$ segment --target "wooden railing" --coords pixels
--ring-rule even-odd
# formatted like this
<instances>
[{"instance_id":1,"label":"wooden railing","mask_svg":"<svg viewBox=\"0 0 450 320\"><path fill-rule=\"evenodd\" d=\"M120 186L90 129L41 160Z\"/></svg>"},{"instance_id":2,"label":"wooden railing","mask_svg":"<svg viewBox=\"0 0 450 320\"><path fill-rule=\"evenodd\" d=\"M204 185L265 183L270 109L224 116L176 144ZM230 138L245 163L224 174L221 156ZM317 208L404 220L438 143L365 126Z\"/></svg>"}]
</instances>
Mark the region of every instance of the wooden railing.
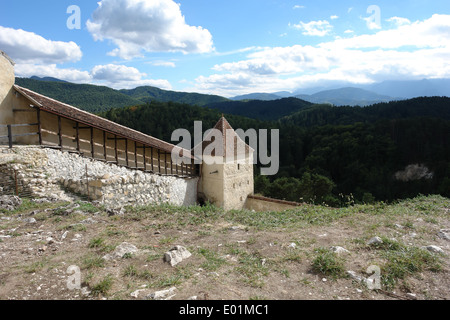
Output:
<instances>
[{"instance_id":1,"label":"wooden railing","mask_svg":"<svg viewBox=\"0 0 450 320\"><path fill-rule=\"evenodd\" d=\"M9 139L8 140L9 149L13 147L13 138L16 137L20 137L36 135L40 135L40 132L25 133L19 134L14 134L12 133L12 129L18 127L38 126L39 126L39 123L35 123L31 124L14 124L4 125L0 125L0 128L7 128L8 134L3 136L0 136L0 139L5 138Z\"/></svg>"}]
</instances>

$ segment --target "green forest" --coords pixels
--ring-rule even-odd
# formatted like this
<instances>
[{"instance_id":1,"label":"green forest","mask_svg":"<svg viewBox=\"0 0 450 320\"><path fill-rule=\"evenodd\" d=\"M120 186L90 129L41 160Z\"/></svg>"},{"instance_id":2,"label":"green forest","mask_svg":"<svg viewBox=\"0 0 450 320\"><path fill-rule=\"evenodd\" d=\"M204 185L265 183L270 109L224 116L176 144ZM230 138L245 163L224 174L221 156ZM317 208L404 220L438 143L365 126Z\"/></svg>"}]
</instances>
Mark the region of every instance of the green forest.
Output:
<instances>
[{"instance_id":1,"label":"green forest","mask_svg":"<svg viewBox=\"0 0 450 320\"><path fill-rule=\"evenodd\" d=\"M234 129L280 129L280 170L276 176L259 176L258 164L255 168L255 193L280 199L328 204L334 206L346 205L350 202L365 203L376 201L389 201L413 197L419 194L440 194L450 198L450 98L440 97L430 97L376 104L368 107L335 107L328 105L314 105L300 100L284 99L265 103L258 101L240 102L239 115L226 113L226 117ZM170 102L153 102L143 105L111 110L100 114L111 120L164 140L170 142L172 132L179 128L186 128L193 134L194 121L203 121L203 131L212 128L226 109L200 107ZM424 167L433 174L423 177L413 177L407 181L397 179L395 174L414 164ZM255 118L259 116L254 111L258 104L270 105L271 114L261 120ZM279 112L278 116L273 110L276 103Z\"/></svg>"}]
</instances>

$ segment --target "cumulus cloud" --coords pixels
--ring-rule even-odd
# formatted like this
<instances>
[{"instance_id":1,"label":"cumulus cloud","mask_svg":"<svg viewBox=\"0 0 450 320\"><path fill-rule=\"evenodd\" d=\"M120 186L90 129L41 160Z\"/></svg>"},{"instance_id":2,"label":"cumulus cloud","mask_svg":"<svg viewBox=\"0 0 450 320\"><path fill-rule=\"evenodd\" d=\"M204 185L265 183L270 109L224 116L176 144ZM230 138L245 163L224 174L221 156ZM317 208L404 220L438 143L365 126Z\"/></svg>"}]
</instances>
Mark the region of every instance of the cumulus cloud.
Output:
<instances>
[{"instance_id":1,"label":"cumulus cloud","mask_svg":"<svg viewBox=\"0 0 450 320\"><path fill-rule=\"evenodd\" d=\"M91 72L93 79L98 80L107 80L111 82L128 81L134 81L142 79L147 74L140 73L138 69L121 65L107 64L109 65L99 65L94 67Z\"/></svg>"},{"instance_id":2,"label":"cumulus cloud","mask_svg":"<svg viewBox=\"0 0 450 320\"><path fill-rule=\"evenodd\" d=\"M48 64L44 65L23 63L18 63L15 67L15 72L16 76L21 77L29 77L33 76L48 77L52 77L71 82L76 83L83 83L90 82L92 78L89 72L76 69L72 68L60 68L55 64Z\"/></svg>"},{"instance_id":3,"label":"cumulus cloud","mask_svg":"<svg viewBox=\"0 0 450 320\"><path fill-rule=\"evenodd\" d=\"M90 73L94 82L98 84L103 84L109 87L117 89L129 89L141 86L153 86L165 89L171 89L172 87L170 83L166 80L158 79L144 79L148 75L140 72L137 68L129 67L122 65L108 64L106 65L99 65L94 67Z\"/></svg>"},{"instance_id":4,"label":"cumulus cloud","mask_svg":"<svg viewBox=\"0 0 450 320\"><path fill-rule=\"evenodd\" d=\"M214 51L212 36L208 30L198 26L190 26L186 22L179 5L172 0L101 0L91 19L87 21L87 28L95 40L101 41L107 39L112 41L117 47L109 54L126 59L141 56L143 52L168 52L203 53Z\"/></svg>"},{"instance_id":5,"label":"cumulus cloud","mask_svg":"<svg viewBox=\"0 0 450 320\"><path fill-rule=\"evenodd\" d=\"M213 69L217 73L207 77L197 77L196 89L202 92L214 92L229 96L255 91L262 92L271 92L323 85L324 83L335 82L369 83L392 79L450 78L450 15L434 15L428 19L407 24L405 20L391 29L379 31L373 34L338 39L313 46L296 45L287 47L263 48L248 54L244 60L216 65ZM391 21L401 21L396 19Z\"/></svg>"},{"instance_id":6,"label":"cumulus cloud","mask_svg":"<svg viewBox=\"0 0 450 320\"><path fill-rule=\"evenodd\" d=\"M387 22L391 22L398 26L404 25L408 25L412 23L411 22L410 20L406 18L398 17L394 16L396 17L392 17L386 20Z\"/></svg>"},{"instance_id":7,"label":"cumulus cloud","mask_svg":"<svg viewBox=\"0 0 450 320\"><path fill-rule=\"evenodd\" d=\"M26 63L31 64L35 63L46 64L57 64L67 62L74 62L79 61L82 57L82 52L79 46L74 42L53 41L44 38L37 34L19 29L8 28L0 26L0 48L4 51L17 63Z\"/></svg>"},{"instance_id":8,"label":"cumulus cloud","mask_svg":"<svg viewBox=\"0 0 450 320\"><path fill-rule=\"evenodd\" d=\"M326 20L321 20L317 21L312 21L308 23L305 23L301 21L297 24L292 25L292 27L296 29L301 30L303 35L312 36L317 36L322 37L327 35L333 30L333 26Z\"/></svg>"}]
</instances>

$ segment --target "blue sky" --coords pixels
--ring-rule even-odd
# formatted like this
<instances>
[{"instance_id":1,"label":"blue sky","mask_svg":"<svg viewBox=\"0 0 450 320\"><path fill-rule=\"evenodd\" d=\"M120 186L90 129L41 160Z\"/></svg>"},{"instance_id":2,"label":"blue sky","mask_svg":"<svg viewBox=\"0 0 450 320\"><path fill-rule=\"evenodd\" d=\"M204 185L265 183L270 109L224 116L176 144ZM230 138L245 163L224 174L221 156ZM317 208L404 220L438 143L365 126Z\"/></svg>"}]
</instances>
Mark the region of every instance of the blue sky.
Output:
<instances>
[{"instance_id":1,"label":"blue sky","mask_svg":"<svg viewBox=\"0 0 450 320\"><path fill-rule=\"evenodd\" d=\"M72 82L105 85L118 89L149 85L172 90L197 92L230 96L254 92L295 91L301 89L344 83L362 84L397 79L450 78L450 2L446 0L371 1L355 0L334 1L285 0L103 0L98 2L83 0L8 1L0 0L3 9L0 13L0 48L16 60L16 76L51 76ZM79 8L79 16L75 10L67 13L69 7L74 5ZM75 28L68 28L67 21L74 23Z\"/></svg>"}]
</instances>

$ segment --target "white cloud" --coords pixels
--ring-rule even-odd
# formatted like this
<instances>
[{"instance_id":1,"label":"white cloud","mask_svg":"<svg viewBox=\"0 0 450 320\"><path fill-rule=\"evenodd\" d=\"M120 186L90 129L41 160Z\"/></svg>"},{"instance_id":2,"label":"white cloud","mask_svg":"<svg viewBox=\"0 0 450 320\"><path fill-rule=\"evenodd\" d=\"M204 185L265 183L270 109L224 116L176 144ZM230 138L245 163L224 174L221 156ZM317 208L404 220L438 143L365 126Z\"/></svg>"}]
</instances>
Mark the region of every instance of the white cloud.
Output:
<instances>
[{"instance_id":1,"label":"white cloud","mask_svg":"<svg viewBox=\"0 0 450 320\"><path fill-rule=\"evenodd\" d=\"M187 24L178 4L171 0L103 0L99 2L99 7L95 10L91 19L87 21L87 28L96 40L101 41L107 39L111 41L118 47L108 54L126 59L141 56L143 52L168 52L203 53L214 51L212 37L209 31L201 27L191 26Z\"/></svg>"},{"instance_id":2,"label":"white cloud","mask_svg":"<svg viewBox=\"0 0 450 320\"><path fill-rule=\"evenodd\" d=\"M271 92L297 89L301 87L310 87L332 82L370 83L392 79L450 78L450 15L433 15L431 18L409 24L396 25L393 29L379 31L375 34L356 36L325 42L315 46L296 45L287 47L261 48L256 52L249 53L245 60L217 65L212 69L217 73L207 77L197 77L195 90L206 93L213 93L230 96L251 92Z\"/></svg>"},{"instance_id":3,"label":"white cloud","mask_svg":"<svg viewBox=\"0 0 450 320\"><path fill-rule=\"evenodd\" d=\"M392 22L396 25L398 26L407 25L411 24L411 21L409 19L400 17L392 17L386 20L388 22Z\"/></svg>"},{"instance_id":4,"label":"white cloud","mask_svg":"<svg viewBox=\"0 0 450 320\"><path fill-rule=\"evenodd\" d=\"M334 15L330 16L331 21L332 20L335 20L339 18L339 16L335 15Z\"/></svg>"},{"instance_id":5,"label":"white cloud","mask_svg":"<svg viewBox=\"0 0 450 320\"><path fill-rule=\"evenodd\" d=\"M293 7L294 11L296 9L302 9L306 7L302 5L294 5Z\"/></svg>"},{"instance_id":6,"label":"white cloud","mask_svg":"<svg viewBox=\"0 0 450 320\"><path fill-rule=\"evenodd\" d=\"M349 29L344 31L345 34L349 34L354 33L354 31Z\"/></svg>"},{"instance_id":7,"label":"white cloud","mask_svg":"<svg viewBox=\"0 0 450 320\"><path fill-rule=\"evenodd\" d=\"M24 63L17 63L15 66L15 72L16 76L21 77L29 77L33 76L46 77L52 77L71 82L76 83L85 83L90 82L92 78L89 72L71 68L63 69L65 68L58 68L56 64L48 64L44 65Z\"/></svg>"},{"instance_id":8,"label":"white cloud","mask_svg":"<svg viewBox=\"0 0 450 320\"><path fill-rule=\"evenodd\" d=\"M168 80L160 79L144 79L147 75L134 68L121 65L116 65L112 64L95 66L90 72L71 68L58 68L56 64L42 65L17 63L15 67L16 76L21 77L29 77L33 76L46 77L52 77L78 84L84 83L89 84L104 85L116 89L129 89L141 86L154 86L163 89L171 89L172 87Z\"/></svg>"},{"instance_id":9,"label":"white cloud","mask_svg":"<svg viewBox=\"0 0 450 320\"><path fill-rule=\"evenodd\" d=\"M17 63L40 64L54 64L79 61L82 57L82 52L79 46L74 42L65 42L48 40L37 34L19 29L8 28L0 26L0 48L4 51Z\"/></svg>"},{"instance_id":10,"label":"white cloud","mask_svg":"<svg viewBox=\"0 0 450 320\"><path fill-rule=\"evenodd\" d=\"M166 67L175 68L176 66L177 65L173 62L167 61L155 61L148 63L154 66L162 67Z\"/></svg>"},{"instance_id":11,"label":"white cloud","mask_svg":"<svg viewBox=\"0 0 450 320\"><path fill-rule=\"evenodd\" d=\"M292 25L295 29L301 30L303 35L312 36L320 36L320 37L328 35L333 29L333 26L326 20L321 20L317 21L312 21L308 23L305 23L301 21L299 22L301 23Z\"/></svg>"},{"instance_id":12,"label":"white cloud","mask_svg":"<svg viewBox=\"0 0 450 320\"><path fill-rule=\"evenodd\" d=\"M139 72L136 68L119 65L109 64L107 65L99 65L94 67L91 72L93 79L98 80L105 80L109 82L132 81L137 81L141 79L147 75Z\"/></svg>"}]
</instances>

